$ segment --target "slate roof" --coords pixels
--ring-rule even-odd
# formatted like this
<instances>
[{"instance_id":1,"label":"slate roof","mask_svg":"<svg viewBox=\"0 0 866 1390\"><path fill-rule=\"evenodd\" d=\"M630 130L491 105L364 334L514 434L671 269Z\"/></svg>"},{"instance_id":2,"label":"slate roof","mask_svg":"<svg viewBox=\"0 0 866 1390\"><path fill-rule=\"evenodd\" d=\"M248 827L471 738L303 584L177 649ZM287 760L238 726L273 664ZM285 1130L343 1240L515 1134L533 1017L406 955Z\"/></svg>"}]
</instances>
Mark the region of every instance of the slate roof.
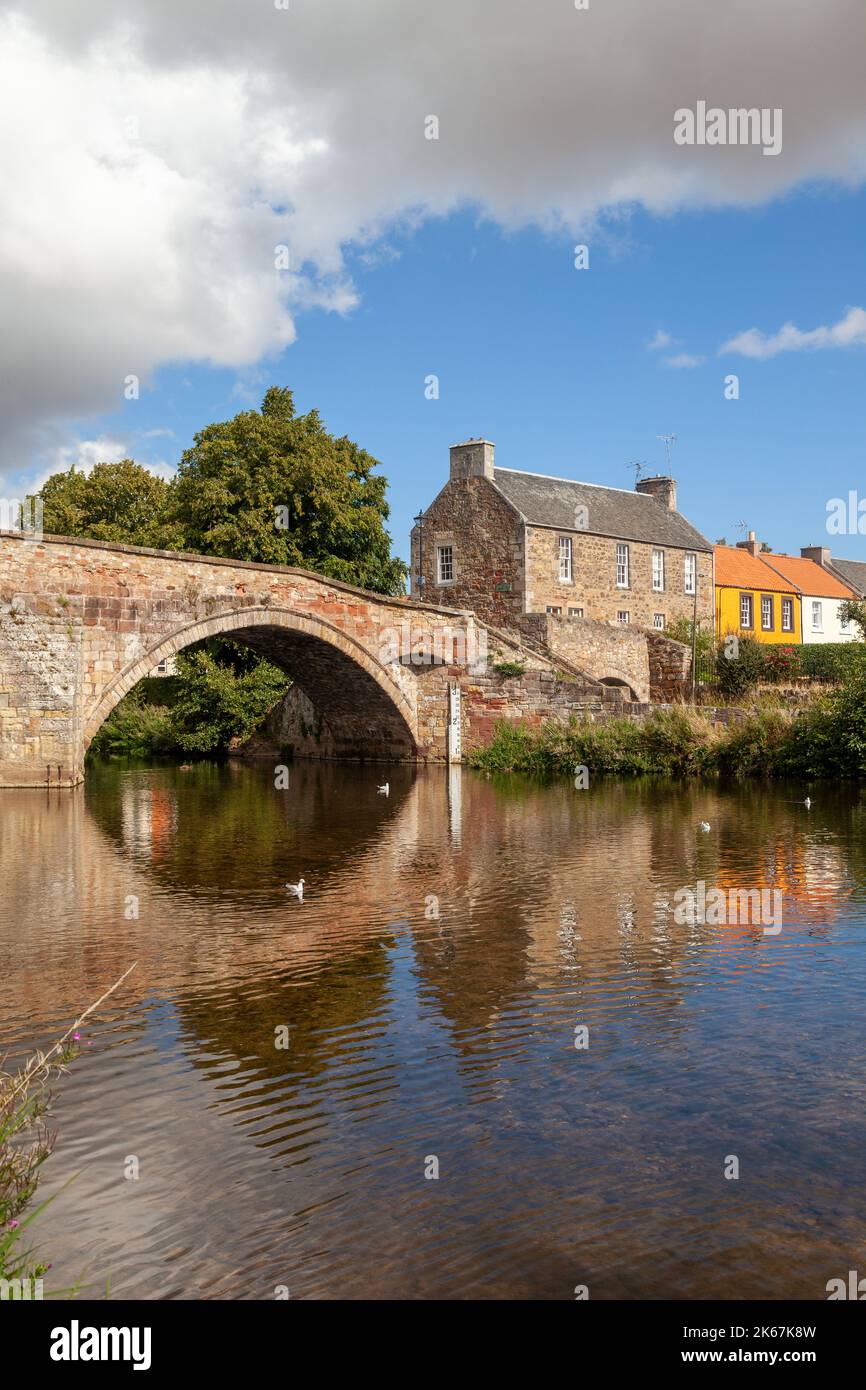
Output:
<instances>
[{"instance_id":1,"label":"slate roof","mask_svg":"<svg viewBox=\"0 0 866 1390\"><path fill-rule=\"evenodd\" d=\"M518 510L529 524L575 532L575 508L583 505L587 510L587 533L697 551L710 551L713 547L681 514L670 510L650 495L625 490L495 467L493 481L499 490Z\"/></svg>"},{"instance_id":2,"label":"slate roof","mask_svg":"<svg viewBox=\"0 0 866 1390\"><path fill-rule=\"evenodd\" d=\"M858 594L862 593L866 594L866 562L853 561L842 559L832 556L830 562L832 566L855 590Z\"/></svg>"}]
</instances>

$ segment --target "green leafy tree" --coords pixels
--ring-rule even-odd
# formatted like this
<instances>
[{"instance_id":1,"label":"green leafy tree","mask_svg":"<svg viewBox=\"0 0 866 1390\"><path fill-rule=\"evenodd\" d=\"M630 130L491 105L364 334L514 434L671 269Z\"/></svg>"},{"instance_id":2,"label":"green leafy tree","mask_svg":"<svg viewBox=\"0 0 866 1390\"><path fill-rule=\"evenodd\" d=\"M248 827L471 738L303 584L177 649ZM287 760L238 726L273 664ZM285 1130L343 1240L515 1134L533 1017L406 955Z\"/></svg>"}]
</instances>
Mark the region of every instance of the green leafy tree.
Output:
<instances>
[{"instance_id":1,"label":"green leafy tree","mask_svg":"<svg viewBox=\"0 0 866 1390\"><path fill-rule=\"evenodd\" d=\"M866 601L862 600L847 599L840 603L838 609L838 615L841 620L855 625L859 633L861 640L866 640Z\"/></svg>"},{"instance_id":2,"label":"green leafy tree","mask_svg":"<svg viewBox=\"0 0 866 1390\"><path fill-rule=\"evenodd\" d=\"M385 478L375 472L377 460L346 437L336 439L326 431L316 410L297 416L290 389L273 387L267 391L260 411L244 411L228 421L210 425L196 435L194 445L184 453L170 495L170 515L183 529L186 549L202 553L305 568L379 592L402 593L407 567L391 555L391 542L385 526L389 513Z\"/></svg>"},{"instance_id":3,"label":"green leafy tree","mask_svg":"<svg viewBox=\"0 0 866 1390\"><path fill-rule=\"evenodd\" d=\"M232 741L249 737L274 705L287 691L291 683L287 673L229 641L217 641L180 653L177 660L178 671L170 720L172 732L178 747L187 753L210 754L224 751Z\"/></svg>"},{"instance_id":4,"label":"green leafy tree","mask_svg":"<svg viewBox=\"0 0 866 1390\"><path fill-rule=\"evenodd\" d=\"M181 526L168 522L166 514L171 485L146 468L128 459L116 463L97 463L88 475L75 469L52 475L42 488L44 530L50 534L84 537L114 543L131 544L161 548L179 548L182 543Z\"/></svg>"}]
</instances>

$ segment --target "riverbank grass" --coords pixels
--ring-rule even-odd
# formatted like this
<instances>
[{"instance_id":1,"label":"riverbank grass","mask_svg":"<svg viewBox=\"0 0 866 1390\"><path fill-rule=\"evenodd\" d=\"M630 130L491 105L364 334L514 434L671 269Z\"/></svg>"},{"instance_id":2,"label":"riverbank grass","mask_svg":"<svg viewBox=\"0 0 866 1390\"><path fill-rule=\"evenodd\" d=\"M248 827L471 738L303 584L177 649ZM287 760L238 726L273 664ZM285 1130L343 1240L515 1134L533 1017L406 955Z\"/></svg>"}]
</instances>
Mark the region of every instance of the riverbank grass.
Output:
<instances>
[{"instance_id":1,"label":"riverbank grass","mask_svg":"<svg viewBox=\"0 0 866 1390\"><path fill-rule=\"evenodd\" d=\"M641 721L622 718L599 723L573 718L567 725L552 721L533 730L521 724L499 723L489 747L469 753L468 763L484 771L571 775L584 766L591 776L632 776L655 774L668 777L745 776L857 779L866 775L866 668L862 660L853 667L843 684L828 693L816 695L810 705L794 709L781 704L752 710L742 720L719 726L698 707L686 706L657 710Z\"/></svg>"}]
</instances>

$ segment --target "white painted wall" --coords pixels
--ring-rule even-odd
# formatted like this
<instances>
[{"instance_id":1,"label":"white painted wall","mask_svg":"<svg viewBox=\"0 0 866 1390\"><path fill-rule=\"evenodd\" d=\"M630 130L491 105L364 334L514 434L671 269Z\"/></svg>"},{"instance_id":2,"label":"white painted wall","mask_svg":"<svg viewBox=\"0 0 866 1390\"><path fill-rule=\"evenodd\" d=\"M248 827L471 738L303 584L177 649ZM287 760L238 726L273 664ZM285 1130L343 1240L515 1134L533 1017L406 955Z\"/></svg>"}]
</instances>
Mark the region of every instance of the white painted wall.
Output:
<instances>
[{"instance_id":1,"label":"white painted wall","mask_svg":"<svg viewBox=\"0 0 866 1390\"><path fill-rule=\"evenodd\" d=\"M801 621L802 639L804 643L832 643L858 640L858 630L854 624L850 624L847 630L843 630L838 615L838 610L842 600L824 596L812 596L802 595L801 600ZM821 603L821 630L814 630L812 624L812 603Z\"/></svg>"}]
</instances>

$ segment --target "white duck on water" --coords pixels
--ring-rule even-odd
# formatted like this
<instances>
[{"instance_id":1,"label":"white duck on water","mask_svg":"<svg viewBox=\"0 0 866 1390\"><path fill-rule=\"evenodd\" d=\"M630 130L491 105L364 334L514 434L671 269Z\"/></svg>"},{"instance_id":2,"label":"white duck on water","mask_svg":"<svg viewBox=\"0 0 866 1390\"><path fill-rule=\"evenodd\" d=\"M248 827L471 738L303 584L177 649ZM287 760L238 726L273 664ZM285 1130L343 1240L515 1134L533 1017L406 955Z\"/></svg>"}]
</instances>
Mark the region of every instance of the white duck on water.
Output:
<instances>
[{"instance_id":1,"label":"white duck on water","mask_svg":"<svg viewBox=\"0 0 866 1390\"><path fill-rule=\"evenodd\" d=\"M302 901L304 896L304 886L305 882L304 878L300 878L297 884L286 883L284 886L290 893Z\"/></svg>"},{"instance_id":2,"label":"white duck on water","mask_svg":"<svg viewBox=\"0 0 866 1390\"><path fill-rule=\"evenodd\" d=\"M389 782L387 782L383 785L377 785L377 792L388 797L390 788Z\"/></svg>"},{"instance_id":3,"label":"white duck on water","mask_svg":"<svg viewBox=\"0 0 866 1390\"><path fill-rule=\"evenodd\" d=\"M710 833L711 827L709 823L705 821L701 821L699 827L700 831L706 833Z\"/></svg>"}]
</instances>

